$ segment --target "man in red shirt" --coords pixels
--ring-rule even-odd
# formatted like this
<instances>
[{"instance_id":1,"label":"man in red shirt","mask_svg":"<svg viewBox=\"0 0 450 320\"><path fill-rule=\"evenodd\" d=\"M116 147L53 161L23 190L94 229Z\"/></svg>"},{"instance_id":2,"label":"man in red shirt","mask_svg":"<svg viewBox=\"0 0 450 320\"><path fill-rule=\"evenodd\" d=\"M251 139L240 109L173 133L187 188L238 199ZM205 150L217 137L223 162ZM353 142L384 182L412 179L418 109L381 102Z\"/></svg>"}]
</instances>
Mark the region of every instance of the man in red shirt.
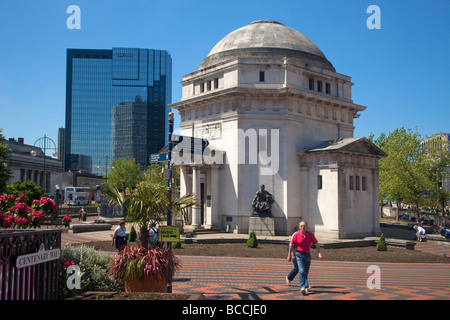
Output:
<instances>
[{"instance_id":1,"label":"man in red shirt","mask_svg":"<svg viewBox=\"0 0 450 320\"><path fill-rule=\"evenodd\" d=\"M299 223L299 231L292 236L291 240L291 244L289 252L288 259L290 261L295 259L297 263L299 272L299 280L302 294L310 293L309 292L308 275L310 267L311 261L311 257L310 252L311 244L314 244L318 252L318 256L319 260L322 260L322 255L319 247L318 242L313 233L307 230L307 224L304 220Z\"/></svg>"}]
</instances>

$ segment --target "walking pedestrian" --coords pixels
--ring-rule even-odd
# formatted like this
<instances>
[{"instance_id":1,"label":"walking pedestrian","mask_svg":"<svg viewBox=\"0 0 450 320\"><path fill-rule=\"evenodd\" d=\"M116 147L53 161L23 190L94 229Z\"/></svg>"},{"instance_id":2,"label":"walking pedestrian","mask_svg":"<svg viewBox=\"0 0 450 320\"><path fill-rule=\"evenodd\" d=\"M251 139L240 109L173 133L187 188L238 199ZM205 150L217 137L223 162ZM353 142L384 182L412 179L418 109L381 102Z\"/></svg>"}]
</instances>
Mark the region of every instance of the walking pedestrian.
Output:
<instances>
[{"instance_id":1,"label":"walking pedestrian","mask_svg":"<svg viewBox=\"0 0 450 320\"><path fill-rule=\"evenodd\" d=\"M114 246L114 242L117 249L120 251L127 245L126 232L125 220L121 219L119 222L119 226L116 228L112 237L112 241L111 245Z\"/></svg>"},{"instance_id":2,"label":"walking pedestrian","mask_svg":"<svg viewBox=\"0 0 450 320\"><path fill-rule=\"evenodd\" d=\"M295 277L298 273L298 265L296 259L295 261L295 257L292 259L290 257L292 245L290 241L288 251L288 255L287 260L290 261L292 260L294 267L293 268L286 278L286 285L290 286ZM299 231L297 231L291 236L291 241L292 239L292 237Z\"/></svg>"},{"instance_id":3,"label":"walking pedestrian","mask_svg":"<svg viewBox=\"0 0 450 320\"><path fill-rule=\"evenodd\" d=\"M318 252L318 256L319 260L322 260L322 255L319 248L318 241L312 232L307 230L307 225L306 221L301 221L299 224L299 232L295 233L292 238L291 241L290 253L288 259L292 260L295 259L297 263L298 267L299 277L299 281L301 289L301 293L304 295L310 292L308 280L308 276L311 263L311 257L310 253L311 245L314 244Z\"/></svg>"},{"instance_id":4,"label":"walking pedestrian","mask_svg":"<svg viewBox=\"0 0 450 320\"><path fill-rule=\"evenodd\" d=\"M158 228L156 227L156 223L154 220L150 220L149 227L150 225L149 236L149 247L154 247L158 245L159 244L158 237Z\"/></svg>"}]
</instances>

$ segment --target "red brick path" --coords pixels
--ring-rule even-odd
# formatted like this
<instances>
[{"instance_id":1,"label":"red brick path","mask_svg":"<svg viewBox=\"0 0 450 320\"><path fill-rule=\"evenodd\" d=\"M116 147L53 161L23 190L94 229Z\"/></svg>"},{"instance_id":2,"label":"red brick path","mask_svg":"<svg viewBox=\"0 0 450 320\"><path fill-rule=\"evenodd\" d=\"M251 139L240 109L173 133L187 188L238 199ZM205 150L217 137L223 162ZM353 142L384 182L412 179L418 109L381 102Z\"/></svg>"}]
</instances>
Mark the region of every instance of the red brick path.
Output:
<instances>
[{"instance_id":1,"label":"red brick path","mask_svg":"<svg viewBox=\"0 0 450 320\"><path fill-rule=\"evenodd\" d=\"M318 261L313 260L309 277L312 292L308 296L304 296L299 292L298 276L289 287L284 283L284 279L291 269L292 263L279 259L229 258L225 257L185 257L181 257L182 268L175 276L172 289L174 293L201 293L208 299L228 300L239 299L251 300L255 299L284 300L300 299L311 300L406 300L414 299L425 300L429 299L434 300L450 299L450 265L440 264L423 264L377 263L381 274L381 289L369 289L366 284L367 280L373 273L366 273L370 263Z\"/></svg>"},{"instance_id":2,"label":"red brick path","mask_svg":"<svg viewBox=\"0 0 450 320\"><path fill-rule=\"evenodd\" d=\"M292 267L292 263L281 259L232 258L226 257L195 257L181 256L182 266L173 279L172 293L202 293L207 299L226 300L242 299L247 300L292 300L296 299L315 300L450 300L450 264L422 263L407 264L403 263L369 263L321 261L313 260L309 277L312 293L305 297L300 293L297 276L290 286L286 286L284 280ZM366 282L373 273L367 273L367 268L374 264L380 268L381 280L381 289L368 289ZM427 241L416 243L416 250L442 255L444 243ZM89 233L83 234L63 233L62 240L63 247L68 243L96 241L96 239L89 237ZM450 243L448 245L448 256L450 256Z\"/></svg>"}]
</instances>

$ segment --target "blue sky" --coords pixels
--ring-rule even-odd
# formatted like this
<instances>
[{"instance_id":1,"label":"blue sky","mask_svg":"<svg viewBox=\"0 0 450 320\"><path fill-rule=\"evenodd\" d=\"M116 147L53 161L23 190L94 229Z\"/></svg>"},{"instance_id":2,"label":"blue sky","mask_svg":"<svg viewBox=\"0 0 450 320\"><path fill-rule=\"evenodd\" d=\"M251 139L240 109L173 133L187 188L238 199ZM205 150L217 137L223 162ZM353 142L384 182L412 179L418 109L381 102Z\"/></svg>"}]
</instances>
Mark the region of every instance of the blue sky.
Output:
<instances>
[{"instance_id":1,"label":"blue sky","mask_svg":"<svg viewBox=\"0 0 450 320\"><path fill-rule=\"evenodd\" d=\"M86 48L109 49L113 47L134 47L169 50L173 60L173 79L172 102L181 100L181 80L183 75L196 71L201 62L217 42L227 34L256 20L270 19L278 21L302 33L316 43L339 73L351 76L353 83L353 102L368 107L355 122L355 136L367 136L372 133L390 132L397 127L417 128L423 137L438 132L450 132L450 93L449 78L450 28L449 23L450 1L444 0L425 1L381 0L209 0L162 0L94 0L23 0L19 1L3 0L0 5L0 125L6 138L24 137L27 145L46 135L56 142L58 128L65 126L66 48ZM65 12L70 5L77 5L81 10L81 29L68 30L66 22L71 15ZM381 29L368 30L366 22L371 15L365 12L370 5L377 5L381 11Z\"/></svg>"}]
</instances>

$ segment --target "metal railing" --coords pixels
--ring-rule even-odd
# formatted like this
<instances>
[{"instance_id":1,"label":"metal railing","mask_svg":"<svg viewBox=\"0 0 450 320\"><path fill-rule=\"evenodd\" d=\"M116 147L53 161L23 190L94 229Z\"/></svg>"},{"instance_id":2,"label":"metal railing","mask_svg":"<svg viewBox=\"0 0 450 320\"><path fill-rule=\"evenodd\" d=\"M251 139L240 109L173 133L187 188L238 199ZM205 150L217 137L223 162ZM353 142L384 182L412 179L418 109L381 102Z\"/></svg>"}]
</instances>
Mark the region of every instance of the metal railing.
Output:
<instances>
[{"instance_id":1,"label":"metal railing","mask_svg":"<svg viewBox=\"0 0 450 320\"><path fill-rule=\"evenodd\" d=\"M0 300L57 300L59 292L60 257L61 249L61 234L62 230L58 229L46 230L24 230L16 231L8 229L0 229Z\"/></svg>"}]
</instances>

